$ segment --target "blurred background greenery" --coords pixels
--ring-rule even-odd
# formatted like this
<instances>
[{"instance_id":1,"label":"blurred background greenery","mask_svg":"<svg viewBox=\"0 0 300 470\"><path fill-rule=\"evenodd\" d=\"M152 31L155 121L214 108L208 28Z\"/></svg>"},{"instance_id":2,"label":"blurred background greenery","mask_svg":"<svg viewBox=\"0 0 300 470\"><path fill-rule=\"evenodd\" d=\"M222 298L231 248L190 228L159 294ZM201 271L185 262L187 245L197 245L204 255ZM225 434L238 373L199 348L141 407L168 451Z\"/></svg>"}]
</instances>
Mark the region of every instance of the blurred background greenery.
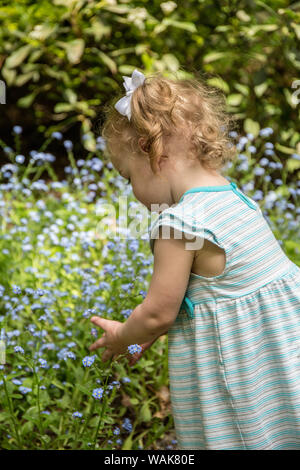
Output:
<instances>
[{"instance_id":1,"label":"blurred background greenery","mask_svg":"<svg viewBox=\"0 0 300 470\"><path fill-rule=\"evenodd\" d=\"M177 3L172 1L97 0L20 0L16 2L1 0L0 13L0 78L5 82L7 89L6 105L1 106L0 126L2 136L8 145L12 143L11 128L16 124L23 126L26 139L24 152L40 144L54 131L61 131L69 139L76 140L75 149L82 157L86 152L95 150L97 136L103 119L101 109L122 87L122 75L130 75L136 67L146 74L157 70L164 73L175 72L180 76L193 76L198 73L205 76L208 83L223 90L227 99L228 111L234 113L240 120L241 130L257 135L260 127L272 127L276 136L277 150L287 156L292 154L300 140L299 123L299 106L293 98L293 83L299 78L300 60L299 44L300 34L300 2L291 3L284 0L255 1L249 0L236 1L186 0ZM82 142L77 137L85 134L91 135ZM299 162L294 162L293 170L298 170ZM59 148L51 147L52 151L60 152ZM2 152L1 159L7 158Z\"/></svg>"}]
</instances>

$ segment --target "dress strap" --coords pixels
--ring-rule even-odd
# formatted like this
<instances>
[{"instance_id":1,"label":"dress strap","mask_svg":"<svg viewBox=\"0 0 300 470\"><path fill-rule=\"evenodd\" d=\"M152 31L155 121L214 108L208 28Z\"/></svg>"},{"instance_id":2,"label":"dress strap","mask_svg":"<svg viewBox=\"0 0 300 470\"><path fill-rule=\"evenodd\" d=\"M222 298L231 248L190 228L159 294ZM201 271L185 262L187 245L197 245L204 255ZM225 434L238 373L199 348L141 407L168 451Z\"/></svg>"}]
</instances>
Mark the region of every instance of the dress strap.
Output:
<instances>
[{"instance_id":1,"label":"dress strap","mask_svg":"<svg viewBox=\"0 0 300 470\"><path fill-rule=\"evenodd\" d=\"M237 184L235 182L231 181L230 183L235 194L240 197L240 199L244 201L249 207L255 210L257 210L257 208L245 195L241 190L237 188Z\"/></svg>"}]
</instances>

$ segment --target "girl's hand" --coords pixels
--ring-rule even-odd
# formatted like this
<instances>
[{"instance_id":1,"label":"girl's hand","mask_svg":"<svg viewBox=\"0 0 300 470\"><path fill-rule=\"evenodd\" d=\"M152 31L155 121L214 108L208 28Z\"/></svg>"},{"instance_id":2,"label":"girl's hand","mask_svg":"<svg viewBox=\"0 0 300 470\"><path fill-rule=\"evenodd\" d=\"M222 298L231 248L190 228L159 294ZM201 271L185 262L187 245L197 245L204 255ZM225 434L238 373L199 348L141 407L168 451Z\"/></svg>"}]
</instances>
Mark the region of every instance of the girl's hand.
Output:
<instances>
[{"instance_id":1,"label":"girl's hand","mask_svg":"<svg viewBox=\"0 0 300 470\"><path fill-rule=\"evenodd\" d=\"M121 322L105 319L97 316L94 316L89 320L94 324L106 331L98 340L89 347L89 350L92 351L102 347L106 347L106 349L102 356L102 361L105 362L113 356L113 360L121 354L128 352L127 346L122 341L119 332L122 325Z\"/></svg>"}]
</instances>

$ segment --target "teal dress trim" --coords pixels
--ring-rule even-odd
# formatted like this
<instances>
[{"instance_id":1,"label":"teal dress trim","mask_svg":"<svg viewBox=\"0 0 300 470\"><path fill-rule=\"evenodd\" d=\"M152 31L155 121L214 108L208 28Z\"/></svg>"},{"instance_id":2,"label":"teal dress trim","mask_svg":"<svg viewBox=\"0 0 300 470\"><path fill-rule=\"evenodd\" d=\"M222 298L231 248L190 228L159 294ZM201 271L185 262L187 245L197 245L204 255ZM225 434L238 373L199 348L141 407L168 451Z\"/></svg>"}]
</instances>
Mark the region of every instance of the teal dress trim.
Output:
<instances>
[{"instance_id":1,"label":"teal dress trim","mask_svg":"<svg viewBox=\"0 0 300 470\"><path fill-rule=\"evenodd\" d=\"M251 208L255 210L257 209L256 205L253 204L244 194L239 188L238 190L237 184L231 180L230 184L217 186L198 187L192 188L186 191L181 197L179 201L179 203L183 200L184 196L190 193L200 192L202 191L207 192L211 192L211 191L215 192L233 190L236 195L242 200Z\"/></svg>"},{"instance_id":2,"label":"teal dress trim","mask_svg":"<svg viewBox=\"0 0 300 470\"><path fill-rule=\"evenodd\" d=\"M182 309L182 308L186 310L188 314L188 315L192 320L194 317L194 303L187 297L189 296L185 296L181 305L180 309Z\"/></svg>"},{"instance_id":3,"label":"teal dress trim","mask_svg":"<svg viewBox=\"0 0 300 470\"><path fill-rule=\"evenodd\" d=\"M251 208L255 210L257 209L257 207L253 202L249 200L241 190L237 188L237 184L235 182L231 182L230 185L231 185L234 192Z\"/></svg>"}]
</instances>

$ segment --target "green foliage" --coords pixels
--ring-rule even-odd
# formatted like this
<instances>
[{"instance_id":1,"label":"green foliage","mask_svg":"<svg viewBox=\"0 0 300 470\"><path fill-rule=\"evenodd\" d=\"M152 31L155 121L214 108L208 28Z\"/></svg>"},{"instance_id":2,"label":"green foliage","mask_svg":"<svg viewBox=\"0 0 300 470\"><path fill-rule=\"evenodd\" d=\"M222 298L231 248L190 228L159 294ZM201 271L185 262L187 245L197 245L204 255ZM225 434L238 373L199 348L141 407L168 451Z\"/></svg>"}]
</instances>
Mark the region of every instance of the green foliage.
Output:
<instances>
[{"instance_id":1,"label":"green foliage","mask_svg":"<svg viewBox=\"0 0 300 470\"><path fill-rule=\"evenodd\" d=\"M291 3L285 0L275 0L250 2L246 0L218 2L189 0L184 2L139 1L131 0L105 1L44 0L37 3L32 0L23 0L18 2L3 1L0 10L0 61L2 65L1 74L8 87L7 115L0 120L1 128L6 124L7 116L12 116L20 124L35 125L48 136L54 130L70 128L78 123L84 133L98 131L95 127L104 105L117 93L121 92L121 76L130 74L137 67L147 73L158 70L166 74L177 72L180 77L192 76L197 72L205 73L211 85L222 89L226 95L228 110L243 121L247 118L257 124L258 119L262 127L271 126L278 136L278 142L293 146L300 140L300 134L294 123L299 121L299 107L292 95L298 91L292 85L299 76L300 62L299 46L300 32L300 11L299 2ZM286 135L286 129L294 130ZM30 113L23 113L29 107Z\"/></svg>"},{"instance_id":2,"label":"green foliage","mask_svg":"<svg viewBox=\"0 0 300 470\"><path fill-rule=\"evenodd\" d=\"M83 366L82 359L89 354L88 348L94 341L89 320L93 314L123 322L137 305L142 302L152 271L152 258L148 244L142 238L131 243L130 238L112 242L109 230L103 232L99 223L110 226L111 222L103 208L108 201L115 209L118 223L118 193L128 197L128 205L136 207L137 202L128 186L99 151L96 157L76 161L69 147L70 166L65 168L66 180L58 182L54 170L46 159L51 154L39 152L39 160L31 159L28 165L16 162L17 151L13 149L8 153L12 163L0 167L0 258L4 267L0 272L0 327L4 326L10 335L6 353L6 364L0 368L0 447L4 449L130 449L151 448L174 428L169 401L167 336L158 339L132 368L124 355L109 365L101 361L102 348L96 352L95 362L89 367ZM297 176L300 157L293 148L277 144L273 129L262 129L250 117L245 122L246 135L237 142L241 153L227 173L244 191L257 200L273 231L289 258L300 266L299 213L296 202L299 190ZM93 389L107 386L102 400L96 400L92 395ZM37 178L44 169L55 178L45 183ZM132 429L123 428L124 420L129 417L132 422ZM13 351L16 345L24 348L24 354ZM49 138L43 145L44 151L51 142ZM286 157L287 165L283 166L280 160ZM21 292L13 292L14 286L19 286ZM291 182L288 187L285 182L289 176ZM21 143L15 134L16 146ZM64 356L65 352L74 353L69 357ZM48 362L44 368L41 359ZM83 416L73 416L76 411Z\"/></svg>"}]
</instances>

